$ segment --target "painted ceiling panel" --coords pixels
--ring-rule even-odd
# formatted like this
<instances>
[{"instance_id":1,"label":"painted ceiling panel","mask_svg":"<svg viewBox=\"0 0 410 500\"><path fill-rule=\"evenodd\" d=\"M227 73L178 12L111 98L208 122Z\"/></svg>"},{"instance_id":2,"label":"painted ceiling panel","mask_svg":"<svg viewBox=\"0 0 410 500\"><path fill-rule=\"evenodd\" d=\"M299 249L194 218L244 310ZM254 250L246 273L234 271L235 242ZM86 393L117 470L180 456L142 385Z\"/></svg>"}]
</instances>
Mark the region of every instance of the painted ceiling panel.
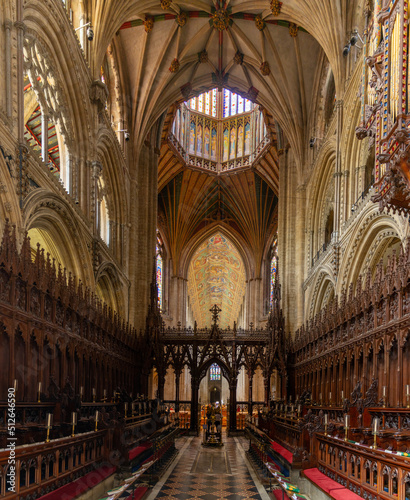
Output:
<instances>
[{"instance_id":1,"label":"painted ceiling panel","mask_svg":"<svg viewBox=\"0 0 410 500\"><path fill-rule=\"evenodd\" d=\"M181 256L184 248L190 245L204 227L213 224L224 226L226 231L236 233L237 237L246 243L254 258L256 276L258 276L267 235L271 232L272 226L275 222L277 199L276 195L266 182L255 172L250 170L241 172L236 175L214 176L196 170L186 169L171 180L159 193L159 212L160 224L169 245L174 265L174 272L178 273Z\"/></svg>"},{"instance_id":2,"label":"painted ceiling panel","mask_svg":"<svg viewBox=\"0 0 410 500\"><path fill-rule=\"evenodd\" d=\"M219 323L222 328L233 327L233 323L238 319L245 291L245 271L243 261L237 249L228 238L218 232L202 243L194 254L189 267L188 280L188 291L194 318L199 327L211 326L211 316L210 309L215 303L221 310Z\"/></svg>"}]
</instances>

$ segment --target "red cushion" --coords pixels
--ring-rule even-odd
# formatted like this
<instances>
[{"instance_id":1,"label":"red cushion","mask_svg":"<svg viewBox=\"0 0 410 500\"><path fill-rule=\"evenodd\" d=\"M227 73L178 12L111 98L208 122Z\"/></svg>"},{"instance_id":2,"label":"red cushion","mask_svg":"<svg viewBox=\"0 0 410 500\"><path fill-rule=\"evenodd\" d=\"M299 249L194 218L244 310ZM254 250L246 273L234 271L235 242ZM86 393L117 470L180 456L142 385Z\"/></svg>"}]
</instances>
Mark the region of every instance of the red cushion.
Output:
<instances>
[{"instance_id":1,"label":"red cushion","mask_svg":"<svg viewBox=\"0 0 410 500\"><path fill-rule=\"evenodd\" d=\"M85 492L93 488L116 471L116 467L103 466L89 473L73 482L67 484L39 498L42 500L68 500L76 498Z\"/></svg>"},{"instance_id":2,"label":"red cushion","mask_svg":"<svg viewBox=\"0 0 410 500\"><path fill-rule=\"evenodd\" d=\"M362 500L362 497L351 491L346 488L342 489L344 490L340 490L332 491L330 494L334 499L339 500Z\"/></svg>"},{"instance_id":3,"label":"red cushion","mask_svg":"<svg viewBox=\"0 0 410 500\"><path fill-rule=\"evenodd\" d=\"M321 472L316 468L310 468L312 469L308 469L304 470L304 474L305 476L313 481L317 480L318 479L322 479L326 478L326 475Z\"/></svg>"},{"instance_id":4,"label":"red cushion","mask_svg":"<svg viewBox=\"0 0 410 500\"><path fill-rule=\"evenodd\" d=\"M279 444L273 441L272 440L271 445L272 449L276 452L282 456L290 463L294 462L293 461L293 454L288 450Z\"/></svg>"},{"instance_id":5,"label":"red cushion","mask_svg":"<svg viewBox=\"0 0 410 500\"><path fill-rule=\"evenodd\" d=\"M278 490L273 490L272 493L275 499L278 500L289 500L289 496L282 490L280 489L276 489Z\"/></svg>"},{"instance_id":6,"label":"red cushion","mask_svg":"<svg viewBox=\"0 0 410 500\"><path fill-rule=\"evenodd\" d=\"M144 451L152 445L149 443L145 443L143 444L138 446L129 451L129 460L133 460L133 459Z\"/></svg>"},{"instance_id":7,"label":"red cushion","mask_svg":"<svg viewBox=\"0 0 410 500\"><path fill-rule=\"evenodd\" d=\"M335 481L329 478L325 479L321 479L314 481L320 488L328 493L334 490L341 489L346 489L341 485Z\"/></svg>"},{"instance_id":8,"label":"red cushion","mask_svg":"<svg viewBox=\"0 0 410 500\"><path fill-rule=\"evenodd\" d=\"M320 472L316 467L311 469L307 469L304 471L304 475L322 489L328 493L334 498L338 500L353 500L363 498L349 490L335 481L327 477L324 473Z\"/></svg>"},{"instance_id":9,"label":"red cushion","mask_svg":"<svg viewBox=\"0 0 410 500\"><path fill-rule=\"evenodd\" d=\"M144 486L145 487L141 487L137 488L132 498L132 500L138 500L142 498L148 489L148 487Z\"/></svg>"}]
</instances>

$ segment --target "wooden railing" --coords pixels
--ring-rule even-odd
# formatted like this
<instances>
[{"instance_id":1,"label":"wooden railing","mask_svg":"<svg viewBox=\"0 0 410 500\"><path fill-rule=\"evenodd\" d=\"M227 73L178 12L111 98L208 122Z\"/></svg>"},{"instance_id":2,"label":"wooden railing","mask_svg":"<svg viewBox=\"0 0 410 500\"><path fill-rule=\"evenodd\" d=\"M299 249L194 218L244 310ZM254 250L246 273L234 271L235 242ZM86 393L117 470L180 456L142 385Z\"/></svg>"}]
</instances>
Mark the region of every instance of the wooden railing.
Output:
<instances>
[{"instance_id":1,"label":"wooden railing","mask_svg":"<svg viewBox=\"0 0 410 500\"><path fill-rule=\"evenodd\" d=\"M10 449L4 449L0 451L0 495L12 500L27 497L36 498L77 479L95 468L96 464L102 462L107 454L106 438L107 430L96 431L69 437L15 448L15 463L10 463ZM11 466L15 466L15 474L11 475ZM14 484L10 483L13 476Z\"/></svg>"},{"instance_id":2,"label":"wooden railing","mask_svg":"<svg viewBox=\"0 0 410 500\"><path fill-rule=\"evenodd\" d=\"M348 489L369 500L387 500L393 498L404 500L410 498L410 465L408 457L401 456L387 449L378 448L374 449L369 446L362 445L352 440L344 441L344 439L318 434L317 438L318 448L317 453L319 470Z\"/></svg>"}]
</instances>

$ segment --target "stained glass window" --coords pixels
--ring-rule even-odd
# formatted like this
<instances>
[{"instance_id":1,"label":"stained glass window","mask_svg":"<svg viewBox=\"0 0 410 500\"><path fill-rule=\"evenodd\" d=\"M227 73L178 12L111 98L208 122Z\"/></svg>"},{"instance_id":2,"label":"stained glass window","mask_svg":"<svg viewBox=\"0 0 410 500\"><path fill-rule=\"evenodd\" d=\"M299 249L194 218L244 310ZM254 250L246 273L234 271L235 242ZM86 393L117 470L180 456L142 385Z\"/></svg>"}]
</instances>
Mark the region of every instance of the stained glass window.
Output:
<instances>
[{"instance_id":1,"label":"stained glass window","mask_svg":"<svg viewBox=\"0 0 410 500\"><path fill-rule=\"evenodd\" d=\"M109 245L110 241L110 226L107 203L104 195L100 203L100 235L107 245Z\"/></svg>"},{"instance_id":2,"label":"stained glass window","mask_svg":"<svg viewBox=\"0 0 410 500\"><path fill-rule=\"evenodd\" d=\"M273 303L274 296L273 298L273 296L276 279L277 269L277 241L275 240L273 244L272 251L273 249L270 267L270 306L272 309Z\"/></svg>"},{"instance_id":3,"label":"stained glass window","mask_svg":"<svg viewBox=\"0 0 410 500\"><path fill-rule=\"evenodd\" d=\"M246 101L242 97L238 95L238 113L243 113L245 111L244 108L244 101Z\"/></svg>"},{"instance_id":4,"label":"stained glass window","mask_svg":"<svg viewBox=\"0 0 410 500\"><path fill-rule=\"evenodd\" d=\"M230 92L226 89L224 89L223 106L223 117L225 117L229 116L230 104Z\"/></svg>"},{"instance_id":5,"label":"stained glass window","mask_svg":"<svg viewBox=\"0 0 410 500\"><path fill-rule=\"evenodd\" d=\"M217 97L218 91L216 88L212 90L199 95L198 97L193 97L186 102L187 106L192 110L214 117L222 115L224 118L251 111L254 107L251 101L242 97L238 94L234 93L227 89L223 89L222 112L218 112L217 105L218 100Z\"/></svg>"},{"instance_id":6,"label":"stained glass window","mask_svg":"<svg viewBox=\"0 0 410 500\"><path fill-rule=\"evenodd\" d=\"M212 91L212 116L215 117L217 116L217 91L218 90L214 89Z\"/></svg>"},{"instance_id":7,"label":"stained glass window","mask_svg":"<svg viewBox=\"0 0 410 500\"><path fill-rule=\"evenodd\" d=\"M214 381L221 380L221 371L219 366L215 363L211 365L210 370L210 380Z\"/></svg>"},{"instance_id":8,"label":"stained glass window","mask_svg":"<svg viewBox=\"0 0 410 500\"><path fill-rule=\"evenodd\" d=\"M159 237L157 237L156 254L156 281L158 289L158 305L161 311L163 308L163 264L162 249L161 242Z\"/></svg>"},{"instance_id":9,"label":"stained glass window","mask_svg":"<svg viewBox=\"0 0 410 500\"><path fill-rule=\"evenodd\" d=\"M263 148L267 147L268 143L265 139L269 139L264 117L260 108L249 100L235 92L224 88L220 91L215 88L188 100L176 111L172 128L174 137L182 148L181 155L192 166L214 170L241 167L250 165L254 160L256 154L260 154ZM225 163L229 161L229 165L216 166L213 162Z\"/></svg>"},{"instance_id":10,"label":"stained glass window","mask_svg":"<svg viewBox=\"0 0 410 500\"><path fill-rule=\"evenodd\" d=\"M205 95L205 111L204 109L205 114L209 115L210 113L210 96L211 92L207 92Z\"/></svg>"}]
</instances>

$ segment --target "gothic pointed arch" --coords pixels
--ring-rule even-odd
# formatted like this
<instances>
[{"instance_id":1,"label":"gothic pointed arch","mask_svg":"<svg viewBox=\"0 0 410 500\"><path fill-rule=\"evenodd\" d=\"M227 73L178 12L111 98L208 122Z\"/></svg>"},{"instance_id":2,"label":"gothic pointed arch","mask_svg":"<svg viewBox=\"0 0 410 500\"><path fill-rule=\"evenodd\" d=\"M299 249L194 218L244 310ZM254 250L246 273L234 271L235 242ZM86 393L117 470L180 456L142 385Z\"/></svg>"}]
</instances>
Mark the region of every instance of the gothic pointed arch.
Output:
<instances>
[{"instance_id":1,"label":"gothic pointed arch","mask_svg":"<svg viewBox=\"0 0 410 500\"><path fill-rule=\"evenodd\" d=\"M89 251L83 231L69 204L56 195L42 188L37 188L25 200L23 216L24 226L30 236L32 248L36 249L37 243L64 267L88 286L94 286L94 278Z\"/></svg>"}]
</instances>

